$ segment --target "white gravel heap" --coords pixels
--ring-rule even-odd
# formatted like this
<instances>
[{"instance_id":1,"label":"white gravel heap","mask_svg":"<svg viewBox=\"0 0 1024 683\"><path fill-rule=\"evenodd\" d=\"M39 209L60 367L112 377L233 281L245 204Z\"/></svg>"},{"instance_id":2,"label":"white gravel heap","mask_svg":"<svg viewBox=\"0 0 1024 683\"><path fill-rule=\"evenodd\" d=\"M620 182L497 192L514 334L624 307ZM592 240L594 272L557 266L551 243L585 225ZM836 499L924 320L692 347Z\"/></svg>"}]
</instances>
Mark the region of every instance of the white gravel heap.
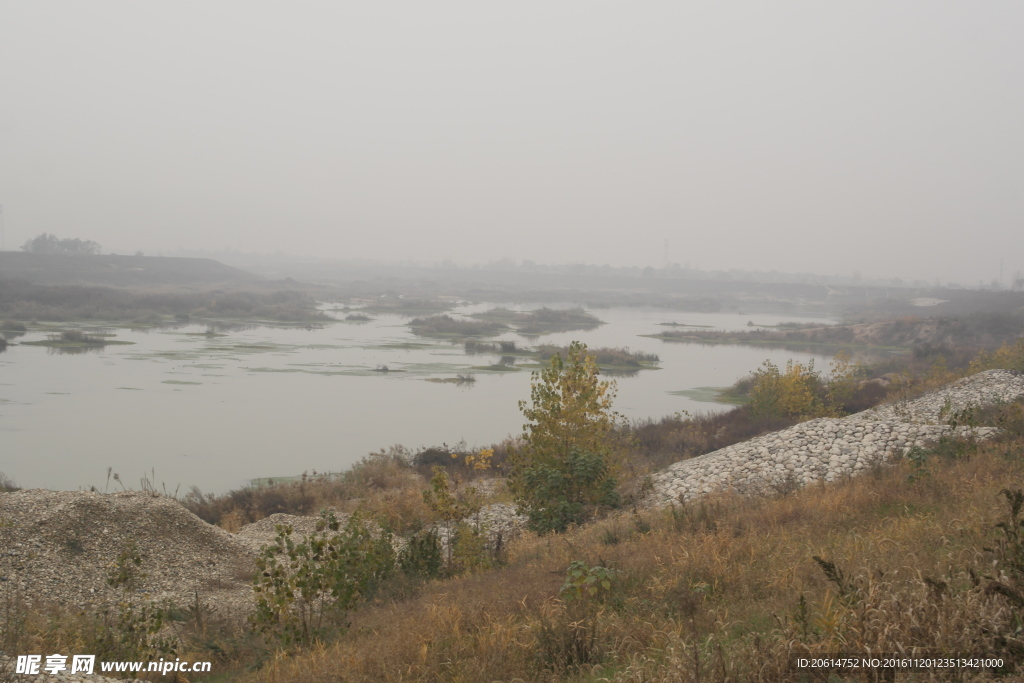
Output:
<instances>
[{"instance_id":1,"label":"white gravel heap","mask_svg":"<svg viewBox=\"0 0 1024 683\"><path fill-rule=\"evenodd\" d=\"M904 455L912 448L935 440L952 429L949 425L939 423L940 419L965 408L1015 400L1024 395L1024 375L1004 370L992 370L975 374L914 400L880 406L842 419L824 418L813 420L674 464L652 476L653 490L648 499L650 505L666 505L676 502L684 502L719 491L734 491L744 494L768 493L823 480L830 481L859 473L891 457ZM996 428L980 427L973 430L976 438L983 439L995 435ZM958 427L957 431L966 435L970 428Z\"/></svg>"},{"instance_id":2,"label":"white gravel heap","mask_svg":"<svg viewBox=\"0 0 1024 683\"><path fill-rule=\"evenodd\" d=\"M170 600L185 606L198 590L205 599L221 608L250 602L252 552L234 539L233 535L196 517L175 500L153 493L129 491L112 494L78 491L51 491L36 489L0 494L0 589L13 591L27 598L81 606L118 601L120 594L106 583L120 553L133 544L142 555L138 591L141 600Z\"/></svg>"},{"instance_id":3,"label":"white gravel heap","mask_svg":"<svg viewBox=\"0 0 1024 683\"><path fill-rule=\"evenodd\" d=\"M483 506L479 514L469 516L464 521L471 525L479 524L487 535L488 543L493 544L498 542L499 535L503 544L515 537L526 525L527 517L518 513L515 504L499 503L494 503ZM448 532L443 524L437 524L433 528L437 535L446 553L449 541Z\"/></svg>"},{"instance_id":4,"label":"white gravel heap","mask_svg":"<svg viewBox=\"0 0 1024 683\"><path fill-rule=\"evenodd\" d=\"M243 526L233 538L239 542L247 548L254 556L258 556L262 547L272 545L276 543L278 525L290 525L293 530L293 541L302 542L315 532L320 517L300 516L277 513L256 522ZM336 516L340 524L344 525L349 516L335 511Z\"/></svg>"}]
</instances>

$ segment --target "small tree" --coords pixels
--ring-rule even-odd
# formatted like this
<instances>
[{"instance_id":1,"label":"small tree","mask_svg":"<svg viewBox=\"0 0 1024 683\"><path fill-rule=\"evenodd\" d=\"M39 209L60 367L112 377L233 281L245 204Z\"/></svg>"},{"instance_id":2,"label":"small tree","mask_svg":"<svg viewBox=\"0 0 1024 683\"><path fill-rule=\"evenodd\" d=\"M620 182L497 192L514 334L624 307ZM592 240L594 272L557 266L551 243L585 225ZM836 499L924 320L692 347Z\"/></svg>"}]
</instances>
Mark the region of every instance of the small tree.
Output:
<instances>
[{"instance_id":1,"label":"small tree","mask_svg":"<svg viewBox=\"0 0 1024 683\"><path fill-rule=\"evenodd\" d=\"M485 568L490 565L486 550L486 532L478 517L483 504L483 498L475 487L460 488L461 482L456 474L453 487L449 481L446 469L434 465L430 489L423 492L424 501L439 518L445 533L446 559L444 573L451 576L467 571ZM468 455L465 462L476 469L486 469L493 452L485 450L478 455ZM472 524L466 520L476 516L476 521Z\"/></svg>"},{"instance_id":2,"label":"small tree","mask_svg":"<svg viewBox=\"0 0 1024 683\"><path fill-rule=\"evenodd\" d=\"M539 532L563 532L570 524L578 524L604 507L618 505L617 482L611 469L617 416L611 407L615 392L615 382L600 381L595 357L587 355L587 346L579 342L572 342L564 359L558 354L553 355L547 368L532 375L531 402L520 401L520 409L530 422L525 425L521 444L510 453L509 484L521 513L528 515L528 527Z\"/></svg>"}]
</instances>

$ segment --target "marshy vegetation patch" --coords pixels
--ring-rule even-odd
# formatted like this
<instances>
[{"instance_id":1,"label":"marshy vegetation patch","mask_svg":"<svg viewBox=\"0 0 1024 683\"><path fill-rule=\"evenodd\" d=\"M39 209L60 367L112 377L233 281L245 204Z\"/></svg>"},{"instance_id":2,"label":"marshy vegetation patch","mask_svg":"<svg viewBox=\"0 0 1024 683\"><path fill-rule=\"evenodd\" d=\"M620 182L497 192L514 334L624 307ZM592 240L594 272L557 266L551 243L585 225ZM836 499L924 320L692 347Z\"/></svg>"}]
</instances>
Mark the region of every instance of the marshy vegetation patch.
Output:
<instances>
[{"instance_id":1,"label":"marshy vegetation patch","mask_svg":"<svg viewBox=\"0 0 1024 683\"><path fill-rule=\"evenodd\" d=\"M582 308L564 309L553 309L546 307L531 311L516 311L502 307L498 307L482 313L474 314L473 318L496 322L513 327L519 334L536 335L577 330L587 330L594 329L606 323Z\"/></svg>"},{"instance_id":2,"label":"marshy vegetation patch","mask_svg":"<svg viewBox=\"0 0 1024 683\"><path fill-rule=\"evenodd\" d=\"M415 318L408 323L413 334L429 337L455 339L463 339L473 337L485 337L494 336L508 330L508 326L499 322L457 319L445 314L421 318Z\"/></svg>"},{"instance_id":3,"label":"marshy vegetation patch","mask_svg":"<svg viewBox=\"0 0 1024 683\"><path fill-rule=\"evenodd\" d=\"M21 342L22 345L39 346L60 349L98 348L109 345L131 345L135 342L111 339L114 335L107 333L92 333L77 329L68 329L58 332L50 333L46 339L34 341Z\"/></svg>"}]
</instances>

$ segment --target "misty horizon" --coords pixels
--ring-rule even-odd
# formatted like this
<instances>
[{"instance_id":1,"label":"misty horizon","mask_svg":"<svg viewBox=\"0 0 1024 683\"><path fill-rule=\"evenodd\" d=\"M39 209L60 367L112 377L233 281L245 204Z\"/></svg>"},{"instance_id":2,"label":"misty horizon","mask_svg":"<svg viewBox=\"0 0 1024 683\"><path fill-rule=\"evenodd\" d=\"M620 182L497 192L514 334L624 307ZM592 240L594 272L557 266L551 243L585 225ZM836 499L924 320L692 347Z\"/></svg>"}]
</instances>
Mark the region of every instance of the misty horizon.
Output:
<instances>
[{"instance_id":1,"label":"misty horizon","mask_svg":"<svg viewBox=\"0 0 1024 683\"><path fill-rule=\"evenodd\" d=\"M143 5L107 1L91 5L23 3L3 9L0 73L6 105L0 117L0 194L8 251L42 232L97 242L117 253L227 250L385 263L587 263L656 268L672 262L707 271L747 270L983 284L1021 272L1024 158L1021 28L1024 8L1010 1L968 6L949 3L707 6L654 3L640 7L574 3L498 7L456 2L345 7L320 2L298 8L259 3Z\"/></svg>"}]
</instances>

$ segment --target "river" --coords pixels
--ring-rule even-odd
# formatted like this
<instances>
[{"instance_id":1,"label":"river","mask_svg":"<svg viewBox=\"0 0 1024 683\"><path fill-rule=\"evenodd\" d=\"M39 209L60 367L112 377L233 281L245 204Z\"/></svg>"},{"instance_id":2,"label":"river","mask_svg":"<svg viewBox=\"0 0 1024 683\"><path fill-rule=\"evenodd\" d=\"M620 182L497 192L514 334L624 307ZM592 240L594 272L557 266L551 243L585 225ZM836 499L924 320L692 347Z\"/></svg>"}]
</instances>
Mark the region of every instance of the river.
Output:
<instances>
[{"instance_id":1,"label":"river","mask_svg":"<svg viewBox=\"0 0 1024 683\"><path fill-rule=\"evenodd\" d=\"M134 342L83 354L61 354L45 347L13 344L0 356L0 470L24 488L120 490L106 475L110 467L128 488L139 488L143 476L171 492L197 485L204 491L224 491L257 478L343 470L370 452L398 443L412 448L461 442L483 446L521 432L523 419L516 402L529 397L530 371L498 372L472 369L498 362L497 356L467 355L461 345L415 337L406 325L409 318L385 315L365 323L338 322L315 329L260 327L226 330L222 336L206 335L206 326L114 331L116 340ZM820 369L827 369L827 358L812 354L741 346L678 344L640 336L666 330L659 323L672 322L733 330L746 328L749 320L770 326L794 317L723 313L688 313L651 308L611 308L592 311L606 323L596 329L525 338L512 332L495 337L520 344L584 342L591 346L627 347L660 355L660 368L618 378L617 410L629 419L656 418L682 411L717 411L729 407L672 393L698 387L727 386L768 359L783 365L787 359L816 360ZM471 373L476 381L460 385L427 381L453 377ZM36 330L14 341L44 340L45 333ZM493 307L478 303L455 310L463 314Z\"/></svg>"}]
</instances>

